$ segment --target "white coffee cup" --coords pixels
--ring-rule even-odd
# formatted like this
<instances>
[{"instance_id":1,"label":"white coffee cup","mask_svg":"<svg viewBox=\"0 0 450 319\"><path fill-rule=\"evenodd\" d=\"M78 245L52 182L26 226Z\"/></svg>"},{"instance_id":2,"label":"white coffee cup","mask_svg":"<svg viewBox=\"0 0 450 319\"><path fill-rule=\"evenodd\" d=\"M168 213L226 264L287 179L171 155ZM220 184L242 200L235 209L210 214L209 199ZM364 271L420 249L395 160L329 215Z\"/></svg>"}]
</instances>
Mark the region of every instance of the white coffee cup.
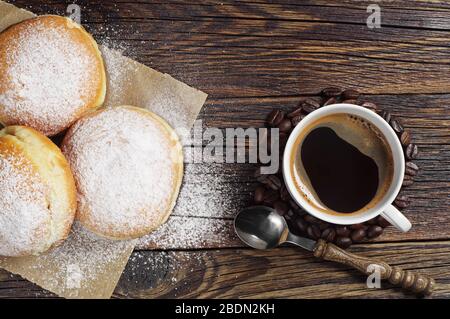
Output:
<instances>
[{"instance_id":1,"label":"white coffee cup","mask_svg":"<svg viewBox=\"0 0 450 319\"><path fill-rule=\"evenodd\" d=\"M283 175L288 190L297 203L309 213L314 216L322 220L335 224L346 225L362 223L380 215L401 231L406 232L411 228L411 224L407 218L397 209L392 204L399 192L401 188L404 176L405 164L403 149L396 134L386 121L374 112L360 106L349 104L335 104L323 107L309 114L298 124L290 135L286 145L283 157ZM291 157L296 140L307 127L317 120L326 116L343 113L355 115L366 120L378 128L385 138L390 148L393 158L393 162L394 170L392 182L384 196L372 207L366 210L359 212L344 214L329 214L319 209L310 203L312 194L308 192L306 185L299 185L303 192L299 188L295 183L301 183L298 178L296 181L291 163Z\"/></svg>"}]
</instances>

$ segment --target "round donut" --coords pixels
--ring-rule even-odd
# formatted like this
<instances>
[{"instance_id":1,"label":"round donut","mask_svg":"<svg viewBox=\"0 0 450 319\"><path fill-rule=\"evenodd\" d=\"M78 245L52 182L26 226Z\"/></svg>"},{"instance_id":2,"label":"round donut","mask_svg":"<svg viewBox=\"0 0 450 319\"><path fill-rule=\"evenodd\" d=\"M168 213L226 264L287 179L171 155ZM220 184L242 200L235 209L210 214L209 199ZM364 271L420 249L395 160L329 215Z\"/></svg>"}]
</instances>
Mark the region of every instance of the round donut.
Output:
<instances>
[{"instance_id":1,"label":"round donut","mask_svg":"<svg viewBox=\"0 0 450 319\"><path fill-rule=\"evenodd\" d=\"M158 116L144 109L131 106L120 106L101 110L87 115L75 123L69 130L62 144L62 151L66 156L72 169L76 183L78 195L78 208L76 218L85 228L98 235L112 239L128 239L137 238L151 232L166 221L174 207L181 183L183 172L183 158L182 147L176 134L168 124Z\"/></svg>"},{"instance_id":2,"label":"round donut","mask_svg":"<svg viewBox=\"0 0 450 319\"><path fill-rule=\"evenodd\" d=\"M21 126L12 126L4 128L0 132L0 256L10 256L14 257L40 254L64 240L68 235L75 216L76 208L76 192L75 183L68 163L58 147L52 143L49 139L34 129Z\"/></svg>"},{"instance_id":3,"label":"round donut","mask_svg":"<svg viewBox=\"0 0 450 319\"><path fill-rule=\"evenodd\" d=\"M8 28L0 34L0 122L6 125L23 125L31 127L48 136L55 135L64 130L88 111L95 109L103 104L106 92L106 75L101 53L95 40L79 25L68 18L59 16L46 15L23 21Z\"/></svg>"}]
</instances>

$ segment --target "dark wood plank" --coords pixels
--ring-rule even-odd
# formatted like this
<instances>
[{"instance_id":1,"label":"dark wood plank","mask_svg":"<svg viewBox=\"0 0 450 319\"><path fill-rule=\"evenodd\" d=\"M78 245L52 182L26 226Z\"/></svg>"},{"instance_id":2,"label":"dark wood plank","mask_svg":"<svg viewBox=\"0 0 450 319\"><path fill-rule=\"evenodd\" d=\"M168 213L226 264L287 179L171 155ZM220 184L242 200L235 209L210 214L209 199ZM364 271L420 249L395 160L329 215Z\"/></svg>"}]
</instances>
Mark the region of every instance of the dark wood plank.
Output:
<instances>
[{"instance_id":1,"label":"dark wood plank","mask_svg":"<svg viewBox=\"0 0 450 319\"><path fill-rule=\"evenodd\" d=\"M290 248L281 248L269 251L261 251L242 249L187 251L138 251L134 252L118 285L113 297L120 298L338 298L412 298L416 297L386 283L382 283L382 289L367 289L365 285L366 277L348 267L314 259L311 254L300 249ZM450 298L450 241L440 242L355 245L350 251L369 257L382 259L393 265L409 270L414 270L433 277L438 284L433 298ZM0 269L0 298L46 298L55 296L18 277Z\"/></svg>"},{"instance_id":2,"label":"dark wood plank","mask_svg":"<svg viewBox=\"0 0 450 319\"><path fill-rule=\"evenodd\" d=\"M283 248L265 252L245 249L213 251L177 252L136 252L131 259L115 293L115 297L164 298L296 298L340 298L344 297L391 298L413 297L387 284L382 285L383 289L367 289L365 285L366 277L344 266L314 260L310 253L297 249L287 249ZM351 249L354 253L386 260L391 264L399 266L405 269L419 271L435 278L438 284L434 297L449 298L450 283L449 279L450 271L449 262L450 242L435 242L433 243L411 243L359 245Z\"/></svg>"},{"instance_id":3,"label":"dark wood plank","mask_svg":"<svg viewBox=\"0 0 450 319\"><path fill-rule=\"evenodd\" d=\"M368 93L447 93L450 86L448 78L440 75L450 72L450 54L448 48L450 33L444 29L449 23L449 16L445 12L424 10L424 14L441 14L443 31L427 27L409 28L400 24L405 20L400 15L396 25L374 30L368 29L364 23L351 23L357 16L357 21L361 20L362 9L351 10L332 1L327 5L291 5L286 9L281 5L265 6L259 3L239 3L187 5L146 2L139 3L90 1L82 3L83 22L99 41L111 46L123 47L126 54L161 71L169 73L187 83L205 91L213 97L266 96L280 96L315 93L332 79L334 84L357 87ZM52 12L63 13L67 1L55 1L43 6L36 6L38 12ZM342 10L349 10L348 22L335 20ZM436 21L432 15L429 19L417 17L424 25L428 25L427 21ZM319 15L320 19L301 19L312 15ZM26 5L25 1L17 1L17 5Z\"/></svg>"}]
</instances>

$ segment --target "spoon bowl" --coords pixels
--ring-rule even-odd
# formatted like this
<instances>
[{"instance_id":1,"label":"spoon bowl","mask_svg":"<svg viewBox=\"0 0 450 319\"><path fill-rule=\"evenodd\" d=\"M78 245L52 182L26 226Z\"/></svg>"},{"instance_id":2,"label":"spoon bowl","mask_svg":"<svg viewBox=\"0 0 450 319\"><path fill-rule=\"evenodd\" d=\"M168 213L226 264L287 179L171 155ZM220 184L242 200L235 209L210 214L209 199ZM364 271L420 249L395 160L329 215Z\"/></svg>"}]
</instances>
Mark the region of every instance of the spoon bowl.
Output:
<instances>
[{"instance_id":1,"label":"spoon bowl","mask_svg":"<svg viewBox=\"0 0 450 319\"><path fill-rule=\"evenodd\" d=\"M252 248L259 249L270 249L276 247L285 241L289 231L285 219L281 216L272 208L264 206L253 206L242 210L236 217L234 221L234 225L236 233L241 240Z\"/></svg>"}]
</instances>

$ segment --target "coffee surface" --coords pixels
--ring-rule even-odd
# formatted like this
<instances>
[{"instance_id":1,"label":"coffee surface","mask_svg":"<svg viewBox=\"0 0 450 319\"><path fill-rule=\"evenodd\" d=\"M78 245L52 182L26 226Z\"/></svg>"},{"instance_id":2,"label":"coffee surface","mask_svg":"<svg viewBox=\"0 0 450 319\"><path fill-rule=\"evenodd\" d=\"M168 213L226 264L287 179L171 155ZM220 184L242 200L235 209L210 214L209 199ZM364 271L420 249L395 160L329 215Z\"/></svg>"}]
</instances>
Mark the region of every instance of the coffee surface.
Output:
<instances>
[{"instance_id":1,"label":"coffee surface","mask_svg":"<svg viewBox=\"0 0 450 319\"><path fill-rule=\"evenodd\" d=\"M296 172L297 184L302 185L301 192L306 193L310 202L326 212L333 213L353 213L374 207L378 199L383 197L391 183L393 175L393 160L386 140L378 129L363 119L356 116L345 114L334 114L323 118L311 124L298 139L298 145L295 152L294 165Z\"/></svg>"}]
</instances>

